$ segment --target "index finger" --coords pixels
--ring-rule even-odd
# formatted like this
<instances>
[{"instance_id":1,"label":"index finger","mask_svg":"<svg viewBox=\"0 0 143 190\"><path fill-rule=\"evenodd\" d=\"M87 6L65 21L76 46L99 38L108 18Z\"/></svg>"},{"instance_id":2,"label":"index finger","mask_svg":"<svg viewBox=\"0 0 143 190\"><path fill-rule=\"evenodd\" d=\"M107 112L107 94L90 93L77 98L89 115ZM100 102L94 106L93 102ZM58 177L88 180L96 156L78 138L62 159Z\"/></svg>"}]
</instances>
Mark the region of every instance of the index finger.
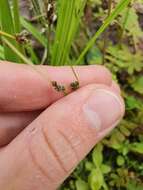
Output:
<instances>
[{"instance_id":1,"label":"index finger","mask_svg":"<svg viewBox=\"0 0 143 190\"><path fill-rule=\"evenodd\" d=\"M46 108L50 104L62 97L63 97L63 94L56 91L49 82L44 76L46 76L52 81L56 81L60 84L64 85L67 88L71 82L75 81L74 74L69 66L62 67L42 66L35 66L37 73L31 66L22 64L18 64L7 62L0 62L0 83L1 81L0 90L0 111L3 112L11 111L9 112L22 111L29 111ZM111 85L111 75L109 71L105 67L92 65L93 66L76 66L75 69L80 81L80 87L91 83L101 83L107 85Z\"/></svg>"}]
</instances>

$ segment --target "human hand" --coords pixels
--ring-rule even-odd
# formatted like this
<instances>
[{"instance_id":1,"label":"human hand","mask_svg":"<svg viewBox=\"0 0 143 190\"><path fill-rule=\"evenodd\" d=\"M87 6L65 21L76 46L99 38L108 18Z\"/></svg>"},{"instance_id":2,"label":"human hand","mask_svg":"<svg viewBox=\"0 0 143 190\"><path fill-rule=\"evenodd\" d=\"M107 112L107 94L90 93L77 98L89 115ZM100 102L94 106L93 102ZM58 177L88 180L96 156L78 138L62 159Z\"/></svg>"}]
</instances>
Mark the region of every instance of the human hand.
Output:
<instances>
[{"instance_id":1,"label":"human hand","mask_svg":"<svg viewBox=\"0 0 143 190\"><path fill-rule=\"evenodd\" d=\"M124 104L120 94L119 87L112 81L111 76L108 70L101 66L94 66L76 67L80 82L81 88L64 97L61 93L56 92L53 87L29 66L2 62L0 64L0 124L0 153L0 189L9 190L53 190L57 188L94 146L98 142L116 126L124 114ZM49 76L51 80L58 81L58 83L68 85L75 79L69 67L60 67L55 68L47 66L36 66L37 69ZM21 133L17 135L20 131Z\"/></svg>"}]
</instances>

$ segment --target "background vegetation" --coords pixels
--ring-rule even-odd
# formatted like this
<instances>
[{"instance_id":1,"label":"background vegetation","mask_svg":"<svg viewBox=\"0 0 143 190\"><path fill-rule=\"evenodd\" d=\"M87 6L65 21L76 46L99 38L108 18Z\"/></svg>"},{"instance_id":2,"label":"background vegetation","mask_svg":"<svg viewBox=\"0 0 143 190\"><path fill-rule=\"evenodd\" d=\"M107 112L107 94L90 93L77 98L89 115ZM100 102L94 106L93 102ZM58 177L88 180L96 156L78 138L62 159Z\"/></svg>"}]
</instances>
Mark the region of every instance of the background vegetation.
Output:
<instances>
[{"instance_id":1,"label":"background vegetation","mask_svg":"<svg viewBox=\"0 0 143 190\"><path fill-rule=\"evenodd\" d=\"M143 190L143 0L137 0L84 0L42 0L20 0L0 0L0 59L14 61L18 63L37 64L66 65L79 64L86 65L97 64L104 65L110 69L115 80L120 84L126 104L126 114L124 118L117 128L107 137L94 148L90 153L79 165L73 173L60 188L62 190ZM21 11L19 14L19 8Z\"/></svg>"}]
</instances>

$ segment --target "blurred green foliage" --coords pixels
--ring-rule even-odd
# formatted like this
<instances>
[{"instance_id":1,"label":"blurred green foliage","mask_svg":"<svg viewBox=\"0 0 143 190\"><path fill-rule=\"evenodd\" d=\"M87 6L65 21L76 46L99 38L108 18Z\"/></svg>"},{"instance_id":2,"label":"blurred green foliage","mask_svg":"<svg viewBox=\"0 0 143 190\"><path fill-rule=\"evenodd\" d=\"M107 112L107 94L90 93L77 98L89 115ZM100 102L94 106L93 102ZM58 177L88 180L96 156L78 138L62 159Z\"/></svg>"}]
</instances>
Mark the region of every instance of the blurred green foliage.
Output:
<instances>
[{"instance_id":1,"label":"blurred green foliage","mask_svg":"<svg viewBox=\"0 0 143 190\"><path fill-rule=\"evenodd\" d=\"M62 190L143 190L143 0L132 0L128 7L125 8L98 39L92 48L88 52L82 61L83 65L90 65L94 64L105 65L112 72L113 78L121 86L122 92L126 105L126 111L125 116L117 128L113 130L111 134L100 142L79 165L75 171L71 175L63 184L60 188ZM20 18L21 26L25 29L18 37L24 41L25 55L35 64L42 64L50 61L50 54L52 55L54 40L53 38L55 30L56 23L54 20L56 17L57 9L53 7L52 14L48 15L46 12L46 1L36 0L32 0L30 12L34 16L31 20ZM71 33L66 36L63 32L61 26L57 32L57 39L64 39L64 43L62 47L65 56L64 61L70 58L71 62L75 62L86 45L95 33L98 30L109 13L109 7L108 0L88 0L82 21L77 23L82 28L79 30L75 28L75 23L73 23L72 27L67 27L66 22L64 25L66 29L72 28L74 36ZM0 59L5 59L4 51L7 50L9 59L7 60L13 60L11 53L13 54L7 45L0 43ZM0 22L0 29L4 28L6 32L13 34L5 24L5 23ZM11 15L17 14L17 9L12 9L9 15L9 22L12 22ZM114 9L119 2L119 0L111 0L112 9ZM70 17L68 17L68 12L67 10L65 19L67 19L70 25ZM8 0L2 0L3 5L4 4L8 3ZM5 5L5 15L9 11ZM76 38L73 44L72 42L76 32ZM62 16L59 23L62 27ZM56 44L54 49L58 48L61 49L61 45L56 48ZM65 44L68 51L65 53ZM18 3L18 0L13 0L13 2ZM67 39L69 39L70 44L67 44ZM56 5L59 6L59 5L56 0ZM65 14L64 9L62 14ZM55 49L55 54L58 54ZM57 59L54 63L57 64ZM71 9L71 16L73 13ZM60 64L61 59L58 60ZM13 42L13 39L9 40ZM2 19L2 14L0 18Z\"/></svg>"}]
</instances>

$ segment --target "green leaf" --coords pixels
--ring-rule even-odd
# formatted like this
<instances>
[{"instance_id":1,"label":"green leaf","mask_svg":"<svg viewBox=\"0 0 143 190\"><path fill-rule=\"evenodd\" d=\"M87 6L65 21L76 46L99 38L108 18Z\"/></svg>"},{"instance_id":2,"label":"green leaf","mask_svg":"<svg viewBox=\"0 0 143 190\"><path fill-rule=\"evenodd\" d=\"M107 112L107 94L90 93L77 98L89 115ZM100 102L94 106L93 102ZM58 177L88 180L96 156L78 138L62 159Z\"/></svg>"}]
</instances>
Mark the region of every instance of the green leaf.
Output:
<instances>
[{"instance_id":1,"label":"green leaf","mask_svg":"<svg viewBox=\"0 0 143 190\"><path fill-rule=\"evenodd\" d=\"M119 142L123 142L125 139L125 137L123 133L120 133L122 132L118 129L115 129L114 134L114 138L116 138Z\"/></svg>"},{"instance_id":2,"label":"green leaf","mask_svg":"<svg viewBox=\"0 0 143 190\"><path fill-rule=\"evenodd\" d=\"M143 184L137 183L137 181L133 180L132 180L128 182L127 186L127 190L142 190L143 188Z\"/></svg>"},{"instance_id":3,"label":"green leaf","mask_svg":"<svg viewBox=\"0 0 143 190\"><path fill-rule=\"evenodd\" d=\"M130 131L126 126L122 125L120 125L120 128L119 128L122 134L127 137L130 136L131 132Z\"/></svg>"},{"instance_id":4,"label":"green leaf","mask_svg":"<svg viewBox=\"0 0 143 190\"><path fill-rule=\"evenodd\" d=\"M123 156L120 155L118 156L116 161L118 166L120 166L124 165L125 161Z\"/></svg>"},{"instance_id":5,"label":"green leaf","mask_svg":"<svg viewBox=\"0 0 143 190\"><path fill-rule=\"evenodd\" d=\"M130 144L130 151L137 152L135 153L143 154L143 142L139 142L141 143L134 143Z\"/></svg>"},{"instance_id":6,"label":"green leaf","mask_svg":"<svg viewBox=\"0 0 143 190\"><path fill-rule=\"evenodd\" d=\"M137 42L139 39L139 38L143 36L143 31L142 31L138 21L139 17L138 19L138 15L136 11L133 7L131 7L128 9L129 8L124 9L121 15L121 23L123 23L125 19L125 17L127 17L126 21L125 26L124 26L126 30L127 30L130 35L134 36L135 41ZM128 15L125 14L128 13Z\"/></svg>"},{"instance_id":7,"label":"green leaf","mask_svg":"<svg viewBox=\"0 0 143 190\"><path fill-rule=\"evenodd\" d=\"M127 110L140 109L142 108L142 102L138 100L138 99L133 96L127 96L126 99L126 108Z\"/></svg>"},{"instance_id":8,"label":"green leaf","mask_svg":"<svg viewBox=\"0 0 143 190\"><path fill-rule=\"evenodd\" d=\"M1 27L3 31L13 35L15 35L15 31L12 15L9 1L7 0L0 0L0 19ZM9 61L18 62L20 61L17 55L15 55L11 49L4 44L4 49L5 59ZM18 45L15 40L11 39L8 39L12 45L18 48Z\"/></svg>"},{"instance_id":9,"label":"green leaf","mask_svg":"<svg viewBox=\"0 0 143 190\"><path fill-rule=\"evenodd\" d=\"M93 163L88 161L86 161L85 166L86 170L90 171L95 167Z\"/></svg>"},{"instance_id":10,"label":"green leaf","mask_svg":"<svg viewBox=\"0 0 143 190\"><path fill-rule=\"evenodd\" d=\"M33 63L30 61L32 60L30 60L26 57L17 49L15 47L12 43L5 38L3 36L3 40L5 43L12 51L14 53L20 58L21 58L22 61L27 64L33 66Z\"/></svg>"},{"instance_id":11,"label":"green leaf","mask_svg":"<svg viewBox=\"0 0 143 190\"><path fill-rule=\"evenodd\" d=\"M110 172L111 171L111 167L107 165L103 164L101 166L101 170L103 174L106 174Z\"/></svg>"},{"instance_id":12,"label":"green leaf","mask_svg":"<svg viewBox=\"0 0 143 190\"><path fill-rule=\"evenodd\" d=\"M20 33L21 31L20 17L19 10L19 0L13 0L13 19L14 25L15 33Z\"/></svg>"},{"instance_id":13,"label":"green leaf","mask_svg":"<svg viewBox=\"0 0 143 190\"><path fill-rule=\"evenodd\" d=\"M107 50L106 61L107 59L110 63L110 64L114 65L116 64L118 68L119 71L120 69L120 68L128 71L129 74L133 74L136 70L138 72L142 70L143 66L142 61L143 63L143 57L141 52L139 51L138 50L135 54L131 53L128 47L124 45L121 46L123 47L117 46L109 46Z\"/></svg>"},{"instance_id":14,"label":"green leaf","mask_svg":"<svg viewBox=\"0 0 143 190\"><path fill-rule=\"evenodd\" d=\"M121 142L117 140L119 139L116 138L116 136L114 132L110 139L108 146L116 150L119 150L122 146Z\"/></svg>"},{"instance_id":15,"label":"green leaf","mask_svg":"<svg viewBox=\"0 0 143 190\"><path fill-rule=\"evenodd\" d=\"M132 85L133 89L137 92L141 94L143 94L143 76L140 76L139 78L138 76Z\"/></svg>"},{"instance_id":16,"label":"green leaf","mask_svg":"<svg viewBox=\"0 0 143 190\"><path fill-rule=\"evenodd\" d=\"M103 154L102 153L103 149L103 145L101 143L99 144L95 147L93 151L92 156L93 163L94 163L96 167L100 167L103 161Z\"/></svg>"},{"instance_id":17,"label":"green leaf","mask_svg":"<svg viewBox=\"0 0 143 190\"><path fill-rule=\"evenodd\" d=\"M63 0L59 0L58 19L58 21L56 29L56 36L54 42L52 54L52 65L66 65L69 60L70 50L75 36L78 30L78 29L85 5L87 1L88 0L69 0L71 1Z\"/></svg>"},{"instance_id":18,"label":"green leaf","mask_svg":"<svg viewBox=\"0 0 143 190\"><path fill-rule=\"evenodd\" d=\"M104 182L103 176L100 169L96 168L98 169L93 169L90 174L89 177L89 183L91 190L101 190L99 189L103 186Z\"/></svg>"},{"instance_id":19,"label":"green leaf","mask_svg":"<svg viewBox=\"0 0 143 190\"><path fill-rule=\"evenodd\" d=\"M89 188L88 183L82 180L83 179L79 179L75 182L76 188L76 190L89 190Z\"/></svg>"}]
</instances>

